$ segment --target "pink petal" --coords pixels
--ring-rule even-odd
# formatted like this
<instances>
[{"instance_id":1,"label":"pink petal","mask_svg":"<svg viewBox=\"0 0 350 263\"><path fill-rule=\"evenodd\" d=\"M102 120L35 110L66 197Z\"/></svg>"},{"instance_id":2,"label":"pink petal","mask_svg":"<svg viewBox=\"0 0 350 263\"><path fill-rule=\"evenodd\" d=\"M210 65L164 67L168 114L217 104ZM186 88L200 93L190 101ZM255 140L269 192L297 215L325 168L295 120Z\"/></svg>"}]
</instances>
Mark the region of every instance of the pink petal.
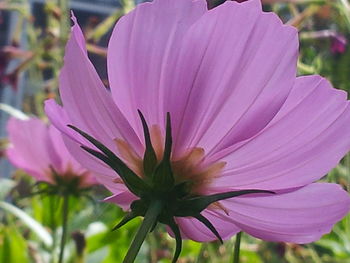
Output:
<instances>
[{"instance_id":1,"label":"pink petal","mask_svg":"<svg viewBox=\"0 0 350 263\"><path fill-rule=\"evenodd\" d=\"M66 124L71 123L68 117L66 112L61 106L57 105L54 100L46 100L45 103L45 110L50 119L53 123L62 133L63 139L66 146L72 156L84 167L91 171L94 175L97 180L108 189L115 194L125 191L125 187L119 183L115 183L114 180L119 176L111 168L98 159L82 150L80 145L87 145L92 146L78 134L72 130L67 128Z\"/></svg>"},{"instance_id":2,"label":"pink petal","mask_svg":"<svg viewBox=\"0 0 350 263\"><path fill-rule=\"evenodd\" d=\"M311 76L298 78L294 87L284 106L273 121L262 131L256 136L239 147L222 159L228 161L222 176L215 181L213 187L253 188L266 189L283 189L302 186L318 180L334 167L350 149L350 141L349 137L350 131L350 112L349 103L346 99L346 92L332 88L327 81L317 76ZM226 153L218 153L216 158L222 158Z\"/></svg>"},{"instance_id":3,"label":"pink petal","mask_svg":"<svg viewBox=\"0 0 350 263\"><path fill-rule=\"evenodd\" d=\"M80 145L89 144L81 136L72 130L67 128L67 124L71 123L64 109L60 106L53 100L46 100L45 103L45 111L54 125L62 132L63 141L69 152L83 167L91 171L99 182L105 186L111 191L115 193L120 193L120 186L114 183L113 180L118 177L114 171L109 167L99 160L93 156L87 153L80 148Z\"/></svg>"},{"instance_id":4,"label":"pink petal","mask_svg":"<svg viewBox=\"0 0 350 263\"><path fill-rule=\"evenodd\" d=\"M216 236L203 224L195 218L185 217L177 217L176 220L180 228L182 238L186 239L190 239L199 242L204 242L217 240ZM213 225L219 233L223 240L227 240L240 231L240 228L232 222L229 218L223 211L215 210L204 210L201 214L209 220Z\"/></svg>"},{"instance_id":5,"label":"pink petal","mask_svg":"<svg viewBox=\"0 0 350 263\"><path fill-rule=\"evenodd\" d=\"M115 183L114 179L118 177L116 173L109 167L101 161L89 154L88 154L79 147L83 144L89 144L81 136L72 130L67 128L67 124L71 123L70 119L65 111L61 106L57 105L54 100L46 100L45 103L45 111L54 125L62 132L63 139L66 146L72 156L84 167L91 171L99 182L112 192L116 194L120 193L121 191L125 191L124 186Z\"/></svg>"},{"instance_id":6,"label":"pink petal","mask_svg":"<svg viewBox=\"0 0 350 263\"><path fill-rule=\"evenodd\" d=\"M115 203L125 211L128 211L130 208L131 203L138 198L126 189L126 190L118 194L115 194L103 200L106 202Z\"/></svg>"},{"instance_id":7,"label":"pink petal","mask_svg":"<svg viewBox=\"0 0 350 263\"><path fill-rule=\"evenodd\" d=\"M141 134L140 120L137 114L137 109L141 110L150 124L163 124L165 121L164 108L165 99L164 90L167 88L168 76L173 75L173 71L179 54L180 44L183 40L183 36L191 25L202 15L206 12L206 2L203 0L196 1L186 0L156 0L151 3L146 3L138 5L134 10L119 20L114 30L110 40L108 51L108 71L109 79L114 100L131 123L133 127L138 127Z\"/></svg>"},{"instance_id":8,"label":"pink petal","mask_svg":"<svg viewBox=\"0 0 350 263\"><path fill-rule=\"evenodd\" d=\"M38 180L44 181L48 181L46 172L48 172L50 163L49 153L47 148L48 136L48 130L45 124L38 119L33 118L25 121L12 118L8 121L7 128L9 136L10 146L7 152L7 156L13 165L24 170L29 174L33 176Z\"/></svg>"},{"instance_id":9,"label":"pink petal","mask_svg":"<svg viewBox=\"0 0 350 263\"><path fill-rule=\"evenodd\" d=\"M137 151L141 150L142 146L136 134L114 103L110 93L103 85L97 73L88 58L83 35L80 28L73 17L75 23L72 29L71 36L67 44L65 52L64 63L60 76L60 93L64 108L72 124L87 132L112 149L116 148L113 139L118 138L123 139L129 143Z\"/></svg>"},{"instance_id":10,"label":"pink petal","mask_svg":"<svg viewBox=\"0 0 350 263\"><path fill-rule=\"evenodd\" d=\"M81 187L88 187L97 183L91 172L84 168L81 164L77 162L74 156L68 150L64 142L63 137L64 135L51 124L48 128L48 141L46 146L48 150L48 155L50 159L50 163L55 170L59 173L57 174L66 175L68 171L68 173L74 173L75 176L84 176L84 181L81 182Z\"/></svg>"},{"instance_id":11,"label":"pink petal","mask_svg":"<svg viewBox=\"0 0 350 263\"><path fill-rule=\"evenodd\" d=\"M330 232L334 224L340 220L350 211L350 199L348 194L337 184L321 183L314 183L289 193L283 194L272 195L261 197L242 197L221 201L224 206L230 210L230 218L232 222L239 226L242 230L255 237L270 241L280 241L298 243L308 243L317 240L323 235Z\"/></svg>"},{"instance_id":12,"label":"pink petal","mask_svg":"<svg viewBox=\"0 0 350 263\"><path fill-rule=\"evenodd\" d=\"M125 187L124 184L115 182L115 179L119 177L114 170L98 159L90 154L86 153L85 151L81 149L80 145L77 141L73 140L65 134L63 134L63 138L66 145L70 152L74 157L82 166L91 171L94 175L97 181L104 186L114 194L118 194L122 191L125 191Z\"/></svg>"},{"instance_id":13,"label":"pink petal","mask_svg":"<svg viewBox=\"0 0 350 263\"><path fill-rule=\"evenodd\" d=\"M77 161L94 172L97 179L115 193L120 193L119 186L112 181L118 177L116 173L96 158L86 153L80 148L80 144L89 144L79 135L67 127L68 124L72 124L88 133L117 153L116 145L114 141L117 138L125 140L137 153L142 153L143 147L138 137L133 129L114 103L111 94L103 85L87 56L84 39L81 30L73 17L75 24L72 28L72 34L67 44L63 68L60 75L60 93L64 108L57 105L54 101L50 100L45 102L45 110L51 121L58 129L69 137L65 137L65 142L68 149Z\"/></svg>"},{"instance_id":14,"label":"pink petal","mask_svg":"<svg viewBox=\"0 0 350 263\"><path fill-rule=\"evenodd\" d=\"M178 62L168 81L166 99L167 111L173 114L175 123L179 123L174 129L176 150L193 146L202 146L207 153L214 149L217 151L252 136L265 127L278 111L284 102L295 80L298 43L296 30L288 26L283 26L280 20L275 14L262 12L260 1L250 1L240 4L228 0L226 3L208 12L203 16L189 29L184 38L180 51Z\"/></svg>"},{"instance_id":15,"label":"pink petal","mask_svg":"<svg viewBox=\"0 0 350 263\"><path fill-rule=\"evenodd\" d=\"M55 163L54 167L57 172L61 173L65 173L69 168L77 174L77 175L86 171L74 158L70 153L67 148L62 137L62 133L58 130L51 124L48 129L49 129L49 142L48 146L51 150L49 155L51 163Z\"/></svg>"}]
</instances>

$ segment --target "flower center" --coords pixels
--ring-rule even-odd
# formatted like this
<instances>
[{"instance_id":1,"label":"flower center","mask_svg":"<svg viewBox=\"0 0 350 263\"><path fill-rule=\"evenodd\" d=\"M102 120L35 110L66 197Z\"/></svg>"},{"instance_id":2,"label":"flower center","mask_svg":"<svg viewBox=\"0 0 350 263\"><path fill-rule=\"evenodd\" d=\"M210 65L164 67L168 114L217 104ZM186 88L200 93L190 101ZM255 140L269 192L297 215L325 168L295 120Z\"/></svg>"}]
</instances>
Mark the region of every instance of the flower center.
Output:
<instances>
[{"instance_id":1,"label":"flower center","mask_svg":"<svg viewBox=\"0 0 350 263\"><path fill-rule=\"evenodd\" d=\"M184 153L175 159L171 157L170 161L176 185L185 181L189 187L189 194L196 195L201 195L206 193L206 189L213 179L219 175L226 163L224 162L218 162L210 164L205 164L205 152L203 148L198 147L194 147L184 152ZM128 143L121 139L114 139L120 155L129 168L135 172L139 177L143 178L145 177L142 158L136 153ZM157 159L157 165L160 162L164 153L164 138L158 125L154 125L150 127L150 134L151 140ZM122 181L119 177L114 180L117 183L122 183Z\"/></svg>"}]
</instances>

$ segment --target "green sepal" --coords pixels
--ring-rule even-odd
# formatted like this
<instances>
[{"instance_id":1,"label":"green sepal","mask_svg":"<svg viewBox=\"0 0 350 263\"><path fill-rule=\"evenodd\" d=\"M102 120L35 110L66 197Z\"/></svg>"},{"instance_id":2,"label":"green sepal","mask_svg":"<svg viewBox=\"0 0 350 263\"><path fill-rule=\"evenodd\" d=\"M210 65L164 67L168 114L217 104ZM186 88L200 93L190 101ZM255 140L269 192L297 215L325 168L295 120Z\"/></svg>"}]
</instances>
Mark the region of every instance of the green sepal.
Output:
<instances>
[{"instance_id":1,"label":"green sepal","mask_svg":"<svg viewBox=\"0 0 350 263\"><path fill-rule=\"evenodd\" d=\"M118 229L126 224L130 221L138 216L140 215L138 215L132 211L128 213L123 217L123 218L117 225L113 227L111 231L114 231Z\"/></svg>"},{"instance_id":2,"label":"green sepal","mask_svg":"<svg viewBox=\"0 0 350 263\"><path fill-rule=\"evenodd\" d=\"M177 224L172 216L167 214L167 213L163 211L163 213L160 219L160 222L169 226L175 236L176 246L172 262L173 263L177 262L178 259L181 253L182 247L182 239L180 230Z\"/></svg>"},{"instance_id":3,"label":"green sepal","mask_svg":"<svg viewBox=\"0 0 350 263\"><path fill-rule=\"evenodd\" d=\"M152 181L154 186L156 190L164 192L168 191L172 188L173 188L175 182L171 166L170 157L171 157L172 143L171 124L170 115L171 114L167 113L166 130L166 134L164 150L163 158L160 163L157 167L153 175Z\"/></svg>"},{"instance_id":4,"label":"green sepal","mask_svg":"<svg viewBox=\"0 0 350 263\"><path fill-rule=\"evenodd\" d=\"M145 202L143 199L139 199L134 201L133 201L130 206L131 211L132 211L136 214L141 216L145 216L146 213L149 206L149 203Z\"/></svg>"},{"instance_id":5,"label":"green sepal","mask_svg":"<svg viewBox=\"0 0 350 263\"><path fill-rule=\"evenodd\" d=\"M149 129L146 121L141 111L139 109L138 111L139 115L142 123L144 135L145 143L145 151L143 160L143 164L144 172L145 176L151 178L155 169L157 165L157 159L155 151L152 145Z\"/></svg>"},{"instance_id":6,"label":"green sepal","mask_svg":"<svg viewBox=\"0 0 350 263\"><path fill-rule=\"evenodd\" d=\"M170 194L175 196L179 199L186 198L184 197L189 196L190 186L191 182L189 181L182 181L174 186L170 193Z\"/></svg>"},{"instance_id":7,"label":"green sepal","mask_svg":"<svg viewBox=\"0 0 350 263\"><path fill-rule=\"evenodd\" d=\"M207 218L206 219L203 215L199 214L195 216L194 217L206 226L217 238L221 243L222 245L223 243L223 241L220 235L216 229Z\"/></svg>"},{"instance_id":8,"label":"green sepal","mask_svg":"<svg viewBox=\"0 0 350 263\"><path fill-rule=\"evenodd\" d=\"M172 262L173 263L177 262L178 259L181 253L182 247L182 239L179 227L178 226L174 220L173 218L168 226L170 227L174 234L175 235L176 245L175 251Z\"/></svg>"},{"instance_id":9,"label":"green sepal","mask_svg":"<svg viewBox=\"0 0 350 263\"><path fill-rule=\"evenodd\" d=\"M52 182L48 182L42 181L36 182L33 186L33 190L30 194L30 196L39 195L61 195L59 196L69 195L78 197L83 195L83 194L91 189L91 187L86 187L82 188L80 183L81 178L77 176L68 179L60 174L50 165L49 166L51 173Z\"/></svg>"},{"instance_id":10,"label":"green sepal","mask_svg":"<svg viewBox=\"0 0 350 263\"><path fill-rule=\"evenodd\" d=\"M108 165L120 176L124 183L131 192L138 196L140 196L144 193L148 191L149 189L148 185L138 176L121 160L110 150L100 142L91 136L84 132L78 128L71 125L67 126L71 128L77 132L98 148L101 152L95 150L83 145L80 147Z\"/></svg>"},{"instance_id":11,"label":"green sepal","mask_svg":"<svg viewBox=\"0 0 350 263\"><path fill-rule=\"evenodd\" d=\"M171 121L169 112L167 113L166 122L166 133L165 144L164 151L163 160L168 160L170 161L172 146L172 136L171 125Z\"/></svg>"},{"instance_id":12,"label":"green sepal","mask_svg":"<svg viewBox=\"0 0 350 263\"><path fill-rule=\"evenodd\" d=\"M118 163L114 162L109 158L107 156L100 152L90 148L83 145L82 144L81 148L102 161L113 169L120 177L123 181L128 190L134 194L140 197L142 195L149 189L148 185L131 170L125 165L119 165Z\"/></svg>"},{"instance_id":13,"label":"green sepal","mask_svg":"<svg viewBox=\"0 0 350 263\"><path fill-rule=\"evenodd\" d=\"M145 216L146 213L148 208L148 204L143 201L142 199L138 199L138 200L133 201L130 206L131 212L127 213L125 216L112 230L113 231L121 227L136 217L141 216Z\"/></svg>"},{"instance_id":14,"label":"green sepal","mask_svg":"<svg viewBox=\"0 0 350 263\"><path fill-rule=\"evenodd\" d=\"M174 216L183 217L191 216L193 217L197 215L209 206L209 205L218 201L227 199L239 196L248 194L261 193L267 193L274 194L274 192L265 190L251 189L247 190L233 191L204 196L198 196L191 198L180 200L176 204L177 206L174 213Z\"/></svg>"}]
</instances>

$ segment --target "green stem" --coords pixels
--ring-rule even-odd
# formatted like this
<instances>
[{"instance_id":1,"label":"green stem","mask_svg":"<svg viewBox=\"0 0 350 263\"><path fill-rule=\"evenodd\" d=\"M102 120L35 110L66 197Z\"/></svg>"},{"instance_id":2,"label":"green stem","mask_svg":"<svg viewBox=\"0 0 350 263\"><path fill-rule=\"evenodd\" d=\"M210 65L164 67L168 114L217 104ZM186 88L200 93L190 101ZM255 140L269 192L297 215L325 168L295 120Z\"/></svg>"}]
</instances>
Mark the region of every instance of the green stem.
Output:
<instances>
[{"instance_id":1,"label":"green stem","mask_svg":"<svg viewBox=\"0 0 350 263\"><path fill-rule=\"evenodd\" d=\"M153 226L156 221L158 216L162 210L163 204L161 201L155 201L150 204L150 205L146 213L143 221L135 236L129 249L123 261L123 263L133 263L141 247L141 246L150 230Z\"/></svg>"},{"instance_id":2,"label":"green stem","mask_svg":"<svg viewBox=\"0 0 350 263\"><path fill-rule=\"evenodd\" d=\"M61 263L63 262L63 258L64 254L65 244L67 232L67 224L69 205L69 196L70 195L67 194L63 195L63 199L62 216L62 232L60 248L59 261L57 262Z\"/></svg>"},{"instance_id":3,"label":"green stem","mask_svg":"<svg viewBox=\"0 0 350 263\"><path fill-rule=\"evenodd\" d=\"M237 233L236 238L234 249L233 263L239 263L240 253L240 248L242 232L238 232L240 233Z\"/></svg>"}]
</instances>

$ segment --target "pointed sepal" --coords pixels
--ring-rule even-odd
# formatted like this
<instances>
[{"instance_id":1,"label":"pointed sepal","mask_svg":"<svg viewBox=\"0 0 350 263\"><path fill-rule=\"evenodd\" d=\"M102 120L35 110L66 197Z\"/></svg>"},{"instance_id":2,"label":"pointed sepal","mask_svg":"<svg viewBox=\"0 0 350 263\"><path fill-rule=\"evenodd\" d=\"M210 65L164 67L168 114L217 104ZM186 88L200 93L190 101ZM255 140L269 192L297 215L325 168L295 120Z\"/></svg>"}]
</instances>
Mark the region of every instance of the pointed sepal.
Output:
<instances>
[{"instance_id":1,"label":"pointed sepal","mask_svg":"<svg viewBox=\"0 0 350 263\"><path fill-rule=\"evenodd\" d=\"M246 190L233 191L204 196L198 196L191 198L177 201L177 207L174 214L176 216L182 217L191 216L193 217L199 214L211 204L221 200L223 200L243 195L259 193L265 193L274 194L274 192L265 190L251 189Z\"/></svg>"},{"instance_id":2,"label":"pointed sepal","mask_svg":"<svg viewBox=\"0 0 350 263\"><path fill-rule=\"evenodd\" d=\"M112 228L112 231L114 231L118 229L126 224L130 221L138 216L137 214L132 211L128 213L123 217L123 218L117 225Z\"/></svg>"},{"instance_id":3,"label":"pointed sepal","mask_svg":"<svg viewBox=\"0 0 350 263\"><path fill-rule=\"evenodd\" d=\"M147 192L148 188L149 188L145 182L141 179L130 169L125 165L120 165L119 163L115 162L114 162L109 158L107 156L100 152L85 146L81 146L82 149L99 159L112 168L120 177L123 181L126 187L134 194L138 196L140 196L146 192Z\"/></svg>"},{"instance_id":4,"label":"pointed sepal","mask_svg":"<svg viewBox=\"0 0 350 263\"><path fill-rule=\"evenodd\" d=\"M77 132L85 138L101 151L101 152L95 150L83 145L80 147L105 163L118 173L124 183L131 192L138 196L140 196L144 193L149 189L148 185L138 176L121 160L110 150L100 142L88 134L78 128L71 125L67 126L71 128Z\"/></svg>"},{"instance_id":5,"label":"pointed sepal","mask_svg":"<svg viewBox=\"0 0 350 263\"><path fill-rule=\"evenodd\" d=\"M157 167L152 180L156 190L159 190L163 192L169 191L174 185L175 179L174 181L173 170L172 172L170 157L171 157L172 143L171 124L170 115L171 114L167 113L166 130L166 136L165 141L163 158L160 163Z\"/></svg>"},{"instance_id":6,"label":"pointed sepal","mask_svg":"<svg viewBox=\"0 0 350 263\"><path fill-rule=\"evenodd\" d=\"M202 215L200 214L199 214L195 216L194 217L206 226L217 238L221 243L222 245L223 243L223 241L220 235L216 229L209 220Z\"/></svg>"},{"instance_id":7,"label":"pointed sepal","mask_svg":"<svg viewBox=\"0 0 350 263\"><path fill-rule=\"evenodd\" d=\"M146 121L141 111L139 109L138 112L142 123L144 135L145 143L145 151L143 160L143 164L144 172L145 176L151 178L155 169L157 165L157 159L155 151L152 145L151 138L148 126Z\"/></svg>"},{"instance_id":8,"label":"pointed sepal","mask_svg":"<svg viewBox=\"0 0 350 263\"><path fill-rule=\"evenodd\" d=\"M167 224L170 228L175 236L176 246L173 258L172 263L176 263L181 253L182 247L182 239L180 230L178 226L173 217L172 217L168 220Z\"/></svg>"}]
</instances>

